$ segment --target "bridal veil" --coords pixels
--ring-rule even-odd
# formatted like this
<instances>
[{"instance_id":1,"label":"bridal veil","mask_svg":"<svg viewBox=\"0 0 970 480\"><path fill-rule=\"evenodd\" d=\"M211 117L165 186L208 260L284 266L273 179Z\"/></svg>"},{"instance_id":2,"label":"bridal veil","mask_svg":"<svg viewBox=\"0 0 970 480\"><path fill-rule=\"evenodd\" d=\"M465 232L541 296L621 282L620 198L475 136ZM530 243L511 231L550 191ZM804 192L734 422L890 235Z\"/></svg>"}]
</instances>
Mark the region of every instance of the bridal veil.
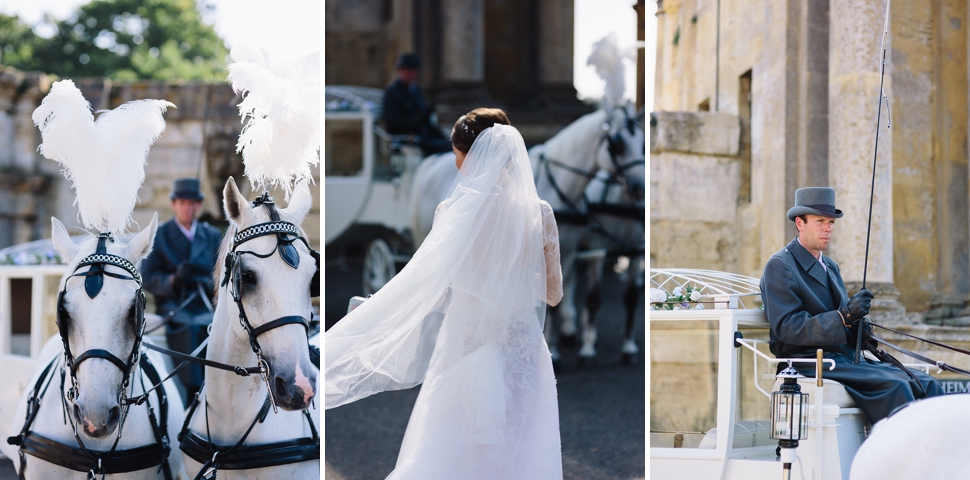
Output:
<instances>
[{"instance_id":1,"label":"bridal veil","mask_svg":"<svg viewBox=\"0 0 970 480\"><path fill-rule=\"evenodd\" d=\"M467 365L460 374L497 381L478 382L474 385L502 385L502 363L488 357L502 354L502 346L514 341L523 319L540 332L545 315L546 279L541 211L529 159L521 134L511 126L496 125L483 131L471 146L449 196L439 207L433 228L405 268L384 287L325 333L325 407L330 409L382 391L410 388L425 381L431 364L436 374L448 371L453 366ZM465 435L487 443L501 421L508 391L489 387L479 392L458 388L454 395L476 396L476 411L466 417Z\"/></svg>"}]
</instances>

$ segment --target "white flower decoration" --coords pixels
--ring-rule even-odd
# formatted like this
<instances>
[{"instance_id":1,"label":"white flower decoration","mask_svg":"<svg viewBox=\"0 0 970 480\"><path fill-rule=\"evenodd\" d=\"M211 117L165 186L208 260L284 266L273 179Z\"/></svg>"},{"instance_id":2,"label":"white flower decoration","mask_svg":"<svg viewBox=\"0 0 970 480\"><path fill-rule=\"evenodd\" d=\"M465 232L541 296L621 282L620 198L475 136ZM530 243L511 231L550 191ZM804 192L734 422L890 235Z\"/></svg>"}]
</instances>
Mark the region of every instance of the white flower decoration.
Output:
<instances>
[{"instance_id":1,"label":"white flower decoration","mask_svg":"<svg viewBox=\"0 0 970 480\"><path fill-rule=\"evenodd\" d=\"M650 288L650 303L658 303L666 301L666 297L667 295L665 291L661 289L655 288Z\"/></svg>"},{"instance_id":2,"label":"white flower decoration","mask_svg":"<svg viewBox=\"0 0 970 480\"><path fill-rule=\"evenodd\" d=\"M683 287L679 286L675 288L674 288L672 292L672 295L677 296L681 296L683 293Z\"/></svg>"},{"instance_id":3,"label":"white flower decoration","mask_svg":"<svg viewBox=\"0 0 970 480\"><path fill-rule=\"evenodd\" d=\"M699 301L702 295L698 290L693 290L690 294L689 299L691 302L695 302Z\"/></svg>"},{"instance_id":4,"label":"white flower decoration","mask_svg":"<svg viewBox=\"0 0 970 480\"><path fill-rule=\"evenodd\" d=\"M694 309L697 310L704 310L705 308L703 304L697 304Z\"/></svg>"}]
</instances>

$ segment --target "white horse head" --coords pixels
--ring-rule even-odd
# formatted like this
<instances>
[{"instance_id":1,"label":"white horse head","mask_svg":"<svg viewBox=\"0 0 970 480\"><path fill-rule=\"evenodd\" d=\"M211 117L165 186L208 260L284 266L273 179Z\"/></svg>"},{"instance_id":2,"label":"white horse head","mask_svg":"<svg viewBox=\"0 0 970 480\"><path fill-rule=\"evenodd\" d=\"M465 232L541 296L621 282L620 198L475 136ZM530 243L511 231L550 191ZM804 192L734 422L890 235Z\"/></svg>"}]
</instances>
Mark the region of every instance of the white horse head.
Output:
<instances>
[{"instance_id":1,"label":"white horse head","mask_svg":"<svg viewBox=\"0 0 970 480\"><path fill-rule=\"evenodd\" d=\"M299 258L296 268L283 261L282 244L275 233L251 238L235 248L238 279L229 282L225 272L226 263L220 260L216 273L217 284L224 283L220 290L220 302L229 311L221 316L218 307L215 322L228 316L235 341L232 348L250 350L249 356L257 358L251 350L250 331L241 323L234 320L239 317L238 304L242 306L251 328L257 330L273 321L287 317L303 317L308 323L311 310L310 284L319 266L308 248L302 241L291 241ZM311 363L307 346L307 331L301 324L291 323L257 334L255 341L268 368L267 383L276 405L288 411L306 410L315 396L317 370ZM239 191L233 179L229 178L223 191L225 212L230 222L230 228L221 246L219 258L224 260L232 250L233 236L249 227L272 221L269 209L263 206L252 207ZM311 195L304 182L295 188L287 208L277 210L280 220L299 226L311 208ZM238 303L233 299L233 285L238 285ZM305 237L305 233L299 228L299 235Z\"/></svg>"},{"instance_id":2,"label":"white horse head","mask_svg":"<svg viewBox=\"0 0 970 480\"><path fill-rule=\"evenodd\" d=\"M610 108L608 122L604 125L606 149L605 157L601 149L597 158L600 167L610 172L615 176L623 180L624 191L629 201L636 203L643 203L645 194L645 119L643 111L636 112L631 104Z\"/></svg>"},{"instance_id":3,"label":"white horse head","mask_svg":"<svg viewBox=\"0 0 970 480\"><path fill-rule=\"evenodd\" d=\"M141 307L140 282L113 276L130 277L130 272L113 265L104 265L103 287L91 298L86 291L84 273L98 266L77 266L89 255L95 253L98 243L98 238L90 238L77 245L71 239L65 227L56 218L52 218L52 238L54 246L69 265L68 272L61 280L62 301L59 322L63 341L69 349L67 353L75 362L72 382L76 381L68 399L71 411L80 433L91 438L104 438L117 428L122 418L121 400L126 396L125 389L127 381L121 365L117 365L105 355L85 356L89 352L105 351L133 369L133 350L141 334L136 315ZM127 245L106 242L106 253L120 257L135 265L151 251L157 227L157 213L152 219L148 227L135 236Z\"/></svg>"},{"instance_id":4,"label":"white horse head","mask_svg":"<svg viewBox=\"0 0 970 480\"><path fill-rule=\"evenodd\" d=\"M853 480L873 480L877 479L914 480L941 478L964 478L970 470L970 457L966 453L970 429L970 395L954 394L934 397L913 402L890 416L876 423L854 457L849 478Z\"/></svg>"}]
</instances>

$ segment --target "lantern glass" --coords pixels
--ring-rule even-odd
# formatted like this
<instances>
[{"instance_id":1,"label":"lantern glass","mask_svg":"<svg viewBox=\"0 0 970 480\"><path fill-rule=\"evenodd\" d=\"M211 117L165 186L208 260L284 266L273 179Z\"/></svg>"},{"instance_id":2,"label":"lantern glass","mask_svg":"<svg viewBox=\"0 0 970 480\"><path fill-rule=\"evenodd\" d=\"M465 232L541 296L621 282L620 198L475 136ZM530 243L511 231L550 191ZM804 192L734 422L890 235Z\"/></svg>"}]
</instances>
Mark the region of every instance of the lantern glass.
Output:
<instances>
[{"instance_id":1,"label":"lantern glass","mask_svg":"<svg viewBox=\"0 0 970 480\"><path fill-rule=\"evenodd\" d=\"M802 440L807 439L808 395L799 392L785 391L780 391L772 393L771 439Z\"/></svg>"}]
</instances>

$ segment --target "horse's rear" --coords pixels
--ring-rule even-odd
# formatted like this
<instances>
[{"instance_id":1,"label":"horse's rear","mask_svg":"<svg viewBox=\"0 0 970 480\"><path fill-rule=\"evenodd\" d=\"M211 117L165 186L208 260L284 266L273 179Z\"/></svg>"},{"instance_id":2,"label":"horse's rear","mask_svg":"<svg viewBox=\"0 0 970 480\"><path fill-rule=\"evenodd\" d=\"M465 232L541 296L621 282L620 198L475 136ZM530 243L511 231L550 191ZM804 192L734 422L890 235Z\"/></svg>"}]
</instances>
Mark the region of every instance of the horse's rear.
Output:
<instances>
[{"instance_id":1,"label":"horse's rear","mask_svg":"<svg viewBox=\"0 0 970 480\"><path fill-rule=\"evenodd\" d=\"M970 478L970 457L968 450L970 439L970 394L953 394L913 402L886 419L875 424L853 460L850 476L850 480L915 480Z\"/></svg>"}]
</instances>

